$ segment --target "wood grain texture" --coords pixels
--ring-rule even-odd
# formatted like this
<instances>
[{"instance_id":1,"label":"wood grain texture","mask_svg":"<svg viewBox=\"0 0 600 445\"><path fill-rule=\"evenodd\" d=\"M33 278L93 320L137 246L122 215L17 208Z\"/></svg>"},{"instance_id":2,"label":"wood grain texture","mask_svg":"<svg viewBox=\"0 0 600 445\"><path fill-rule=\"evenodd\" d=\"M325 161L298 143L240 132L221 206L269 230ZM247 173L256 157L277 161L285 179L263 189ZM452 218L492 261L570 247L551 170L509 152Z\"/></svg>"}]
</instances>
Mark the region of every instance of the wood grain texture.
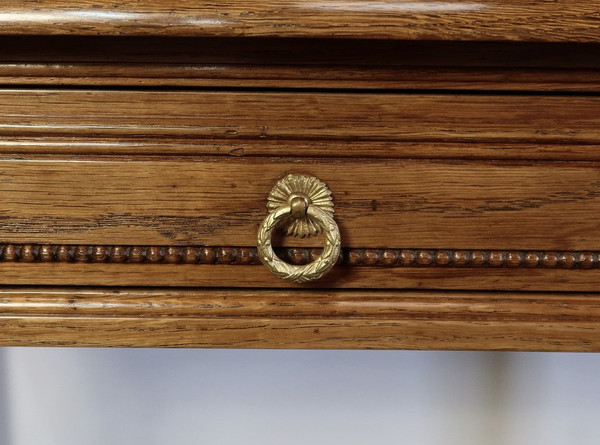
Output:
<instances>
[{"instance_id":1,"label":"wood grain texture","mask_svg":"<svg viewBox=\"0 0 600 445\"><path fill-rule=\"evenodd\" d=\"M9 0L4 2L0 22L0 34L95 35L227 36L332 37L442 40L574 41L595 42L600 40L598 29L598 5L591 1L560 0L552 1L496 0L428 2L392 1L350 1L328 0L317 2L305 0L284 3L269 0L251 1L233 0L201 3L191 0L164 1L132 0L115 3L100 3L87 0L38 0L33 3L23 0Z\"/></svg>"},{"instance_id":2,"label":"wood grain texture","mask_svg":"<svg viewBox=\"0 0 600 445\"><path fill-rule=\"evenodd\" d=\"M551 96L529 95L390 94L240 92L57 90L0 90L0 151L9 152L138 153L182 153L221 154L230 156L269 155L279 156L420 157L458 157L546 159L597 159L600 140L600 98L594 96L564 95Z\"/></svg>"},{"instance_id":3,"label":"wood grain texture","mask_svg":"<svg viewBox=\"0 0 600 445\"><path fill-rule=\"evenodd\" d=\"M298 172L324 180L333 193L336 220L340 226L343 248L383 248L592 251L600 250L600 229L594 216L600 205L600 170L597 163L512 162L336 159L307 159L302 161L276 158L232 158L224 162L221 158L63 157L0 158L1 241L7 243L21 243L137 245L255 246L258 226L266 216L266 199L276 180L288 173ZM285 245L321 246L321 240L286 237L277 242Z\"/></svg>"},{"instance_id":4,"label":"wood grain texture","mask_svg":"<svg viewBox=\"0 0 600 445\"><path fill-rule=\"evenodd\" d=\"M419 266L395 267L354 267L342 265L335 266L328 275L317 281L300 285L284 282L270 273L266 268L256 265L232 268L229 264L176 264L134 263L119 264L113 263L68 263L64 262L50 263L28 263L0 262L0 285L107 286L223 287L254 288L298 288L355 289L359 288L388 289L407 289L529 291L568 292L596 292L600 285L600 273L598 269L573 268L505 268L425 267Z\"/></svg>"},{"instance_id":5,"label":"wood grain texture","mask_svg":"<svg viewBox=\"0 0 600 445\"><path fill-rule=\"evenodd\" d=\"M142 347L304 348L453 349L564 351L600 351L600 299L597 294L552 293L518 293L385 291L265 290L260 291L216 289L194 290L5 288L0 291L0 345L117 346Z\"/></svg>"}]
</instances>

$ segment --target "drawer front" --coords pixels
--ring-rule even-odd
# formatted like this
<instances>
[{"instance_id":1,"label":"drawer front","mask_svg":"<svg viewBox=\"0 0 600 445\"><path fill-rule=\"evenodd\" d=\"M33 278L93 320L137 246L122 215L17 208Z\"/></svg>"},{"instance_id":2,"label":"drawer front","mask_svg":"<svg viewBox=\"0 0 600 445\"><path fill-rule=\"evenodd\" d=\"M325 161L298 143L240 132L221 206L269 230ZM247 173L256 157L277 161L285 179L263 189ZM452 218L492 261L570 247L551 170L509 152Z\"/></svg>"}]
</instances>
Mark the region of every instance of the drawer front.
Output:
<instances>
[{"instance_id":1,"label":"drawer front","mask_svg":"<svg viewBox=\"0 0 600 445\"><path fill-rule=\"evenodd\" d=\"M208 158L196 157L84 157L30 156L0 159L2 215L0 238L3 242L0 283L102 285L109 276L113 285L219 286L280 286L284 283L269 274L256 259L256 240L258 227L267 214L266 199L276 180L288 173L299 172L324 180L334 194L335 218L341 233L343 258L329 275L312 286L354 287L567 290L591 290L598 285L598 252L600 248L600 226L593 216L600 207L600 170L597 163L522 162L355 159ZM292 262L306 262L322 242L322 237L302 239L282 235L274 242L283 248L280 255Z\"/></svg>"},{"instance_id":2,"label":"drawer front","mask_svg":"<svg viewBox=\"0 0 600 445\"><path fill-rule=\"evenodd\" d=\"M0 233L0 283L40 285L115 285L270 287L294 286L274 277L257 259L257 231L266 214L267 195L278 179L293 172L323 180L332 192L343 255L328 276L305 286L348 288L390 288L595 291L599 281L600 226L594 217L600 207L600 113L600 99L592 96L566 95L403 94L290 92L118 91L58 90L0 90L0 198L2 202ZM279 255L292 264L304 264L318 256L324 237L304 239L275 235Z\"/></svg>"}]
</instances>

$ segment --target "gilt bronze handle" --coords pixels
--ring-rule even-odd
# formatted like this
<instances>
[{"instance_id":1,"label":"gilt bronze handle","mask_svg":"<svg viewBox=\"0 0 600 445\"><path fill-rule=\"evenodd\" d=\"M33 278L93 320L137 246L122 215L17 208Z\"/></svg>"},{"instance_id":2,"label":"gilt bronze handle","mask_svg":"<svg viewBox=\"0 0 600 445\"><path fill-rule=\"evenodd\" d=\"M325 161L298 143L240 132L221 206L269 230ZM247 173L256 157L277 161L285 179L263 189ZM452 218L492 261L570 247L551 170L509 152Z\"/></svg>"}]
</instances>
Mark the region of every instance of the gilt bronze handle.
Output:
<instances>
[{"instance_id":1,"label":"gilt bronze handle","mask_svg":"<svg viewBox=\"0 0 600 445\"><path fill-rule=\"evenodd\" d=\"M307 176L290 174L278 181L269 195L267 207L270 211L269 215L263 221L258 231L257 248L259 260L275 275L285 280L297 283L301 283L319 279L330 271L337 261L340 254L341 240L339 229L333 218L333 202L331 196L331 192L324 183L316 178ZM325 236L325 245L319 257L307 265L293 265L283 261L274 253L271 240L273 231L277 228L281 229L290 235L305 237L313 236L323 232Z\"/></svg>"}]
</instances>

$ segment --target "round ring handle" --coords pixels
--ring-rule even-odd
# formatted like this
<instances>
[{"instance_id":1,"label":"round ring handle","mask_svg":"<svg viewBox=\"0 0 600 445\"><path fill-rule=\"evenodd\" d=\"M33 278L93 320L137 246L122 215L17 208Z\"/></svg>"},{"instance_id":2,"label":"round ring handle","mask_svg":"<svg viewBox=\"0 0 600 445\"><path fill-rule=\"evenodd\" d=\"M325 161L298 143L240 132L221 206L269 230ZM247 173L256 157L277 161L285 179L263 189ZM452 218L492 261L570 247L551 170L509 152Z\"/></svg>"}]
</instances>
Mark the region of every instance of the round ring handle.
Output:
<instances>
[{"instance_id":1,"label":"round ring handle","mask_svg":"<svg viewBox=\"0 0 600 445\"><path fill-rule=\"evenodd\" d=\"M299 266L287 263L277 257L272 248L271 238L273 230L281 223L292 215L292 205L281 206L269 213L260 226L258 231L257 250L260 261L276 276L285 280L297 283L302 283L318 279L330 271L337 261L340 254L341 240L339 228L328 212L321 210L318 206L309 204L306 209L306 215L318 224L325 234L325 246L320 256L311 263Z\"/></svg>"}]
</instances>

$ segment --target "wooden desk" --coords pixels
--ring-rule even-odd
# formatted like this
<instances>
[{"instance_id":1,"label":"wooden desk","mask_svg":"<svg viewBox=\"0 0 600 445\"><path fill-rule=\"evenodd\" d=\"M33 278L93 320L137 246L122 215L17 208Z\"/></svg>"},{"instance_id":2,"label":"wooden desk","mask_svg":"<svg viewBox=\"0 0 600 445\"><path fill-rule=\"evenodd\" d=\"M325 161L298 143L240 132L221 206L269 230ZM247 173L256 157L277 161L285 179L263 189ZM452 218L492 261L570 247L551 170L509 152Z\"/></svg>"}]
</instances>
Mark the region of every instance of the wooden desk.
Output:
<instances>
[{"instance_id":1,"label":"wooden desk","mask_svg":"<svg viewBox=\"0 0 600 445\"><path fill-rule=\"evenodd\" d=\"M559 1L550 3L513 1L445 2L334 1L314 2L130 2L97 5L86 1L9 1L0 14L0 143L0 345L465 349L598 351L600 347L600 230L596 215L600 207L600 37L594 2ZM267 269L259 230L268 214L267 199L276 182L290 174L321 180L331 193L338 236L327 223L322 235L303 238L274 233L275 254L300 274L329 255L333 268L320 279L300 284L281 280ZM304 196L302 217L318 204ZM333 245L341 239L339 258Z\"/></svg>"}]
</instances>

